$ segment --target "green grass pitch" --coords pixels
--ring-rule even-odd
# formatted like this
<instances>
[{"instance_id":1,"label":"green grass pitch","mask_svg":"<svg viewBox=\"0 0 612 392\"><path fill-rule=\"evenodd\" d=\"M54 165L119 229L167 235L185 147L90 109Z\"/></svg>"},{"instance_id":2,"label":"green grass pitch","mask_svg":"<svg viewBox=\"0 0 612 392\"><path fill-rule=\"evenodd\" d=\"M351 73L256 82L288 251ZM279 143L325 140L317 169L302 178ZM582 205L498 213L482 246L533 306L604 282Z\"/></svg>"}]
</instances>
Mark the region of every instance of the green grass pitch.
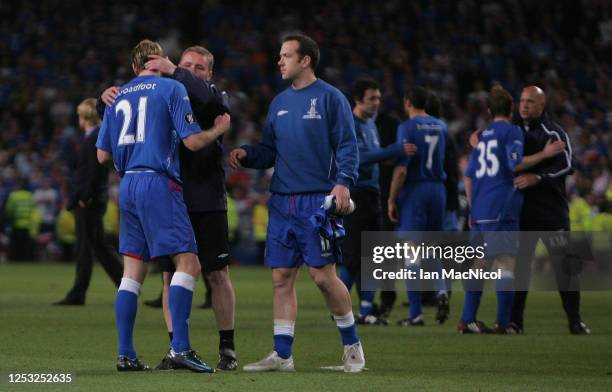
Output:
<instances>
[{"instance_id":1,"label":"green grass pitch","mask_svg":"<svg viewBox=\"0 0 612 392\"><path fill-rule=\"evenodd\" d=\"M74 279L72 264L0 264L0 391L44 390L101 391L270 391L369 391L386 390L409 391L439 391L612 390L612 292L583 292L582 314L593 330L592 336L570 336L557 292L530 293L526 317L527 334L522 336L458 336L455 330L462 302L462 293L455 293L451 302L451 320L441 327L433 323L433 309L426 308L426 326L421 328L381 327L363 327L358 330L365 349L368 371L360 374L331 373L319 370L320 366L339 364L342 352L339 336L321 297L305 270L300 275L298 287L299 309L293 353L297 371L293 374L218 373L213 375L194 374L184 371L120 374L115 370L116 340L113 305L115 289L99 267L95 268L85 307L54 307L49 304L62 298ZM237 295L236 341L240 365L254 361L272 350L270 273L267 269L240 267L231 271ZM168 340L160 311L140 305L134 334L136 349L147 364L156 365L168 348ZM212 311L193 308L191 320L191 343L208 363L216 364L218 339ZM8 372L30 373L71 372L75 380L69 385L17 385L7 383ZM144 285L140 300L154 298L159 293L160 281L159 275L150 275ZM480 315L489 324L494 318L494 293L486 293ZM203 285L199 281L194 300L195 306L203 301ZM396 307L391 321L405 317L406 308Z\"/></svg>"}]
</instances>

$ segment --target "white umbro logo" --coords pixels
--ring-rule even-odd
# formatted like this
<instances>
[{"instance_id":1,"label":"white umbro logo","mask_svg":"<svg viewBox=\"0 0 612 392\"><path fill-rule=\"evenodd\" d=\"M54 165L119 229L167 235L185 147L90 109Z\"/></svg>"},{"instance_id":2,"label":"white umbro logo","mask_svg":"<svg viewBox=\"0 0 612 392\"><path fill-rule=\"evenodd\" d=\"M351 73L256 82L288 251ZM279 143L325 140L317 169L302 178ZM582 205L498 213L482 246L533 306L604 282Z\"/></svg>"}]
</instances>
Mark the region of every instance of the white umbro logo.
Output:
<instances>
[{"instance_id":1,"label":"white umbro logo","mask_svg":"<svg viewBox=\"0 0 612 392\"><path fill-rule=\"evenodd\" d=\"M287 110L281 110L277 112L277 116L282 116L289 113Z\"/></svg>"}]
</instances>

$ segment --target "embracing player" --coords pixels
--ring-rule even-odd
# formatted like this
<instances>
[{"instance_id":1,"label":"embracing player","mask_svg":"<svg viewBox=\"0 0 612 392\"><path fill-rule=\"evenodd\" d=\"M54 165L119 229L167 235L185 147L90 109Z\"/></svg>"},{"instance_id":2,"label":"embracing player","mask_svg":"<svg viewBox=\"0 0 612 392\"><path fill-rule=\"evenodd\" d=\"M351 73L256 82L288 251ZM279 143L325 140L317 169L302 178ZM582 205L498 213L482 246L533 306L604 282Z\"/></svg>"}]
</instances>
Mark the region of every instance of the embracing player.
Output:
<instances>
[{"instance_id":1,"label":"embracing player","mask_svg":"<svg viewBox=\"0 0 612 392\"><path fill-rule=\"evenodd\" d=\"M489 95L488 105L493 121L480 134L477 146L472 152L468 165L464 181L467 198L471 206L471 229L473 238L486 244L486 263L477 262L475 267L484 268L492 262L501 272L500 278L496 281L497 299L497 313L495 330L491 331L483 322L477 321L476 316L482 294L482 286L485 282L473 280L466 282L466 290L462 318L458 326L459 333L512 333L513 329L509 327L511 310L514 294L514 274L515 258L518 248L518 239L519 221L523 195L514 185L514 172L523 159L523 136L520 128L511 123L513 104L512 96L500 86L494 86Z\"/></svg>"},{"instance_id":2,"label":"embracing player","mask_svg":"<svg viewBox=\"0 0 612 392\"><path fill-rule=\"evenodd\" d=\"M146 274L148 260L170 254L177 267L169 289L169 304L174 331L171 350L167 355L175 368L186 368L196 372L215 372L212 368L202 362L190 345L188 324L191 308L193 291L197 277L201 271L194 234L183 199L178 158L179 146L181 142L192 151L203 148L229 129L230 115L219 116L210 130L202 132L194 117L187 93L183 85L171 79L161 78L158 69L145 70L145 62L153 55L163 55L160 44L144 39L132 50L132 68L137 77L121 87L116 100L106 111L96 146L99 162L104 163L112 162L122 178L119 191L120 223L120 239L119 250L124 260L124 270L115 305L119 344L119 356L117 366L118 371L135 371L150 370L137 357L133 342L133 330L137 308L137 298Z\"/></svg>"}]
</instances>

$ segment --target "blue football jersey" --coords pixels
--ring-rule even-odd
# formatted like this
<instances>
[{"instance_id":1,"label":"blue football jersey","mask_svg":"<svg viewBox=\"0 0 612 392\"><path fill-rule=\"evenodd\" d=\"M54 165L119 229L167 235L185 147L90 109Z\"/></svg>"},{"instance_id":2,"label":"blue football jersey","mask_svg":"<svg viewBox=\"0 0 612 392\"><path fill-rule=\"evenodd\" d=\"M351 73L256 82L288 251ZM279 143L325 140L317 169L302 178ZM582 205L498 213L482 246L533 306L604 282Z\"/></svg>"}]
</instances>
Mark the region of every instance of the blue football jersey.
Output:
<instances>
[{"instance_id":1,"label":"blue football jersey","mask_svg":"<svg viewBox=\"0 0 612 392\"><path fill-rule=\"evenodd\" d=\"M448 135L448 131L446 123L432 116L424 115L426 116L416 116L400 124L397 131L397 142L402 144L407 143L411 143L417 145L417 152L414 156L405 158L401 163L408 168L406 183L426 181L443 181L447 178L444 169L444 162L445 152Z\"/></svg>"},{"instance_id":2,"label":"blue football jersey","mask_svg":"<svg viewBox=\"0 0 612 392\"><path fill-rule=\"evenodd\" d=\"M514 176L513 169L523 160L523 135L519 127L504 121L494 121L479 136L478 146L472 151L466 172L466 176L472 178L472 192L471 215L473 221L483 223L497 221L515 221L519 219L520 207L522 200L522 193L513 187Z\"/></svg>"},{"instance_id":3,"label":"blue football jersey","mask_svg":"<svg viewBox=\"0 0 612 392\"><path fill-rule=\"evenodd\" d=\"M112 153L115 167L121 176L130 171L151 171L166 175L170 178L180 182L179 145L183 139L201 130L200 125L196 122L185 87L175 80L154 76L139 76L121 87L120 92L112 106L106 109L96 145L99 149Z\"/></svg>"}]
</instances>

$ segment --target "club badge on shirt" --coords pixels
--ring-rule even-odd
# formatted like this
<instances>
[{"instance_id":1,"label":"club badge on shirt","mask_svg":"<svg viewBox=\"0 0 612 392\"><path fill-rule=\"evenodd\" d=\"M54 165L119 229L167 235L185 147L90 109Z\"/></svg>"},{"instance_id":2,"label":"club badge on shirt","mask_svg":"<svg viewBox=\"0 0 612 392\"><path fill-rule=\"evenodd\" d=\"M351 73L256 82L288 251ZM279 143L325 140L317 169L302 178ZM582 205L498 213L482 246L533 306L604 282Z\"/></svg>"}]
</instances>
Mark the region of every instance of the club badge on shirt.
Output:
<instances>
[{"instance_id":1,"label":"club badge on shirt","mask_svg":"<svg viewBox=\"0 0 612 392\"><path fill-rule=\"evenodd\" d=\"M310 101L310 109L301 117L304 119L321 119L321 115L317 112L316 107L317 99L319 98L311 98Z\"/></svg>"}]
</instances>

